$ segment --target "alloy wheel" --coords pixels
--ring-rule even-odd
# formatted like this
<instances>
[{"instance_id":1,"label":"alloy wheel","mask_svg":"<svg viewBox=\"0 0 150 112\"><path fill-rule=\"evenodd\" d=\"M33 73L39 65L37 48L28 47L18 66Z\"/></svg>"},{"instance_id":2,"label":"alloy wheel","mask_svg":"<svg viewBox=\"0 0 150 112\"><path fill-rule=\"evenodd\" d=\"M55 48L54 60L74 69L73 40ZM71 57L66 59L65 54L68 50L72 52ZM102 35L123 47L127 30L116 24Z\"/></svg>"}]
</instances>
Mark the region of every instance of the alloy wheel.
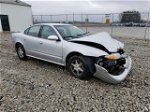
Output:
<instances>
[{"instance_id":1,"label":"alloy wheel","mask_svg":"<svg viewBox=\"0 0 150 112\"><path fill-rule=\"evenodd\" d=\"M71 70L74 75L78 77L82 75L84 71L84 67L82 62L78 59L76 59L72 61L71 64Z\"/></svg>"},{"instance_id":2,"label":"alloy wheel","mask_svg":"<svg viewBox=\"0 0 150 112\"><path fill-rule=\"evenodd\" d=\"M24 52L22 48L20 47L18 47L18 54L20 58L23 58L24 56Z\"/></svg>"}]
</instances>

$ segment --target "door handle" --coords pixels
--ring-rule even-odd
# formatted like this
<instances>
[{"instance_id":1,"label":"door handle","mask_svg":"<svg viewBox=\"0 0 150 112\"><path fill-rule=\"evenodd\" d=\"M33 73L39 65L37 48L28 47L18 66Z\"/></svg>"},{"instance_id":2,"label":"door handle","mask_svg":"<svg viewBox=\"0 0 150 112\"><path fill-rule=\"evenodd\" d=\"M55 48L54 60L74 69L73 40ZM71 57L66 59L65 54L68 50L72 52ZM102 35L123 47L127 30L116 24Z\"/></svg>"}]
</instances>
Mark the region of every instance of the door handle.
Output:
<instances>
[{"instance_id":1,"label":"door handle","mask_svg":"<svg viewBox=\"0 0 150 112\"><path fill-rule=\"evenodd\" d=\"M40 42L38 43L42 44L44 43Z\"/></svg>"}]
</instances>

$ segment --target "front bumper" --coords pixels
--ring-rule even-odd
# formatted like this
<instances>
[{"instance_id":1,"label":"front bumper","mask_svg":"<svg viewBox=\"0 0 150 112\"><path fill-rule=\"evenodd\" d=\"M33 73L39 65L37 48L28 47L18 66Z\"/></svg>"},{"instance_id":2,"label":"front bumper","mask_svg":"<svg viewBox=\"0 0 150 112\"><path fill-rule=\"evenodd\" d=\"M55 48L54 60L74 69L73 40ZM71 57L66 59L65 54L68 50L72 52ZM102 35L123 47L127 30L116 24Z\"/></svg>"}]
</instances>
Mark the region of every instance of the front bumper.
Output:
<instances>
[{"instance_id":1,"label":"front bumper","mask_svg":"<svg viewBox=\"0 0 150 112\"><path fill-rule=\"evenodd\" d=\"M96 64L95 63L96 69L96 74L95 72L94 76L108 83L116 84L122 82L128 75L131 70L132 66L132 60L130 56L126 56L126 62L124 66L125 68L124 72L119 75L113 75L109 73L108 72L106 69Z\"/></svg>"}]
</instances>

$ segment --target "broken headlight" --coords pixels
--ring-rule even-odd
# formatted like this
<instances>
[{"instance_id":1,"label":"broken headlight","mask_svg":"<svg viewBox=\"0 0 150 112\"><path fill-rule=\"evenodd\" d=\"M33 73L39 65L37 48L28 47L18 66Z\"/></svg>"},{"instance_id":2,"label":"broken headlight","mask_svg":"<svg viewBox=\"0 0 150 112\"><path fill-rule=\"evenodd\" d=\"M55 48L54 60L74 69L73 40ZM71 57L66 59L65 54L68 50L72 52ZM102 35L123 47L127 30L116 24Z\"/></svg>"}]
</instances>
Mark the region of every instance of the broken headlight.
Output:
<instances>
[{"instance_id":1,"label":"broken headlight","mask_svg":"<svg viewBox=\"0 0 150 112\"><path fill-rule=\"evenodd\" d=\"M116 60L121 58L121 55L118 53L115 53L105 56L106 59L112 60Z\"/></svg>"},{"instance_id":2,"label":"broken headlight","mask_svg":"<svg viewBox=\"0 0 150 112\"><path fill-rule=\"evenodd\" d=\"M106 56L100 57L96 60L96 62L99 66L103 67L110 73L116 75L120 74L120 72L124 70L124 65L126 62L125 57L124 56L119 54L120 53L114 53Z\"/></svg>"}]
</instances>

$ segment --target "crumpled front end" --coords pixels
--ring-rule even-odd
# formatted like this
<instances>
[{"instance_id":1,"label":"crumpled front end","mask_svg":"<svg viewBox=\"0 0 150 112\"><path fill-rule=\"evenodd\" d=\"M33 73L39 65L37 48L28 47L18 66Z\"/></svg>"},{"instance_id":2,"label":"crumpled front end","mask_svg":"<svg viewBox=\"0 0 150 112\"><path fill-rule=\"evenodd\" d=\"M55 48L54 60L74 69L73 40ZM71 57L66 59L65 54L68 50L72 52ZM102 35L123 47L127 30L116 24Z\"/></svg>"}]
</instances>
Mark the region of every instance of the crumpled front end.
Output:
<instances>
[{"instance_id":1,"label":"crumpled front end","mask_svg":"<svg viewBox=\"0 0 150 112\"><path fill-rule=\"evenodd\" d=\"M130 56L124 55L122 59L121 57L121 61L120 59L116 61L117 60L109 60L111 61L107 63L107 67L106 65L103 64L105 63L95 63L96 69L96 74L95 72L94 76L108 83L116 84L122 82L128 75L131 70L132 66L132 60ZM113 65L108 65L111 64Z\"/></svg>"}]
</instances>

